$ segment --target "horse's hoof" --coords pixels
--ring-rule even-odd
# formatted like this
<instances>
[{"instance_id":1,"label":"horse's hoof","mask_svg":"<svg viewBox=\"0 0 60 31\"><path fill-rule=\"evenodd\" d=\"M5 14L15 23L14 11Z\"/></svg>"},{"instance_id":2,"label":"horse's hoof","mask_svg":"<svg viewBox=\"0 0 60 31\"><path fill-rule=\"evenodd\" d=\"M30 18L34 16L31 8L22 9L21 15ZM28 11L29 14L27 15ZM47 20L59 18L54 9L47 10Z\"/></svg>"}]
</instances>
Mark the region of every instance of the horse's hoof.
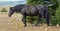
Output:
<instances>
[{"instance_id":1,"label":"horse's hoof","mask_svg":"<svg viewBox=\"0 0 60 31\"><path fill-rule=\"evenodd\" d=\"M34 25L37 27L39 25Z\"/></svg>"},{"instance_id":2,"label":"horse's hoof","mask_svg":"<svg viewBox=\"0 0 60 31\"><path fill-rule=\"evenodd\" d=\"M48 23L47 26L50 26Z\"/></svg>"},{"instance_id":3,"label":"horse's hoof","mask_svg":"<svg viewBox=\"0 0 60 31\"><path fill-rule=\"evenodd\" d=\"M24 25L24 27L27 27L27 25Z\"/></svg>"}]
</instances>

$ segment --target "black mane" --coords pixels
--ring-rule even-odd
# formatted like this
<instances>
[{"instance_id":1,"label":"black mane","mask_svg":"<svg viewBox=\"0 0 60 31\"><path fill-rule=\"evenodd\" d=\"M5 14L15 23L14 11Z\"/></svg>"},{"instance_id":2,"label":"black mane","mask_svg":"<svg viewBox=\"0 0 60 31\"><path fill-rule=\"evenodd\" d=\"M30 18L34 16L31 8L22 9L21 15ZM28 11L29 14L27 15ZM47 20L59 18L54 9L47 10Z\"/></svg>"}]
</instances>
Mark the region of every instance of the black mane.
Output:
<instances>
[{"instance_id":1,"label":"black mane","mask_svg":"<svg viewBox=\"0 0 60 31\"><path fill-rule=\"evenodd\" d=\"M15 12L20 12L22 8L23 8L27 5L25 4L19 4L21 5L17 5L12 8L15 9Z\"/></svg>"}]
</instances>

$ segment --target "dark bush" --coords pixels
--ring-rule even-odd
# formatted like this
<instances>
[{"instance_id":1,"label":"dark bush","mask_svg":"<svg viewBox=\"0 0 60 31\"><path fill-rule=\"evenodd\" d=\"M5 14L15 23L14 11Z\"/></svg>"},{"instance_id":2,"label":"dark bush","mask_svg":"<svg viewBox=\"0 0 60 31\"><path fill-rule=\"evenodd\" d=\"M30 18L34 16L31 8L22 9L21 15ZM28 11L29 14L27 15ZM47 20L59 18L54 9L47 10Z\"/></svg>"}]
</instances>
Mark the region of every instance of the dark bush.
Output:
<instances>
[{"instance_id":1,"label":"dark bush","mask_svg":"<svg viewBox=\"0 0 60 31\"><path fill-rule=\"evenodd\" d=\"M36 24L37 20L38 20L37 17L38 16L28 16L26 20L27 20L27 22L32 24Z\"/></svg>"},{"instance_id":2,"label":"dark bush","mask_svg":"<svg viewBox=\"0 0 60 31\"><path fill-rule=\"evenodd\" d=\"M53 3L53 6L49 7L49 12L51 13L49 15L50 16L50 24L52 24L52 25L60 24L60 8L57 10L58 7L59 7L59 4L58 1L60 2L60 0L50 0ZM38 5L38 4L42 4L43 3L43 0L26 0L28 5L29 4L29 5ZM33 19L32 19L33 17L30 17L30 16L27 18L27 21L29 21L30 23L34 23L35 24L37 22L38 19L38 17L37 18L35 17L34 22L33 22ZM42 18L42 20L41 23L46 23L45 19ZM56 12L56 11L58 11Z\"/></svg>"},{"instance_id":3,"label":"dark bush","mask_svg":"<svg viewBox=\"0 0 60 31\"><path fill-rule=\"evenodd\" d=\"M8 11L4 8L0 11L2 12L6 12Z\"/></svg>"}]
</instances>

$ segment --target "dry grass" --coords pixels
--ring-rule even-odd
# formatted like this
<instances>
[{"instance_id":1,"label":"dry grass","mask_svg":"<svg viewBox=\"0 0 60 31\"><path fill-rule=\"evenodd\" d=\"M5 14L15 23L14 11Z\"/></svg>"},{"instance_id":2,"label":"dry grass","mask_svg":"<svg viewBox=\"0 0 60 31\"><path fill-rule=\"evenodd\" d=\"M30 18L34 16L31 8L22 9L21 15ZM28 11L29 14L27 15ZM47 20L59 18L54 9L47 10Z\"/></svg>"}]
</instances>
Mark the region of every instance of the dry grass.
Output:
<instances>
[{"instance_id":1,"label":"dry grass","mask_svg":"<svg viewBox=\"0 0 60 31\"><path fill-rule=\"evenodd\" d=\"M49 26L49 27L45 25L37 27L29 25L27 27L23 27L23 24L21 20L22 19L22 15L21 14L17 14L11 15L13 16L9 18L8 15L8 13L3 12L2 14L0 11L0 31L60 31L60 27L53 26Z\"/></svg>"}]
</instances>

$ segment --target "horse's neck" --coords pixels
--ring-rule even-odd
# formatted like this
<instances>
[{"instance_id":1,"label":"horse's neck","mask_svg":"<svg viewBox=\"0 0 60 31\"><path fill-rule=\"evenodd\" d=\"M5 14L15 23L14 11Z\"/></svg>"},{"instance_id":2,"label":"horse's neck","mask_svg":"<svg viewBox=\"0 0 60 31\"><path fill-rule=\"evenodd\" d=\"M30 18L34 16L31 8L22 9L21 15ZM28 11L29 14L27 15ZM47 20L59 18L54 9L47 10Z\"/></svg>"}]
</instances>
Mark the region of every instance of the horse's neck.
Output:
<instances>
[{"instance_id":1,"label":"horse's neck","mask_svg":"<svg viewBox=\"0 0 60 31\"><path fill-rule=\"evenodd\" d=\"M16 12L19 12L20 14L21 10L25 7L24 5L22 6L17 8Z\"/></svg>"}]
</instances>

